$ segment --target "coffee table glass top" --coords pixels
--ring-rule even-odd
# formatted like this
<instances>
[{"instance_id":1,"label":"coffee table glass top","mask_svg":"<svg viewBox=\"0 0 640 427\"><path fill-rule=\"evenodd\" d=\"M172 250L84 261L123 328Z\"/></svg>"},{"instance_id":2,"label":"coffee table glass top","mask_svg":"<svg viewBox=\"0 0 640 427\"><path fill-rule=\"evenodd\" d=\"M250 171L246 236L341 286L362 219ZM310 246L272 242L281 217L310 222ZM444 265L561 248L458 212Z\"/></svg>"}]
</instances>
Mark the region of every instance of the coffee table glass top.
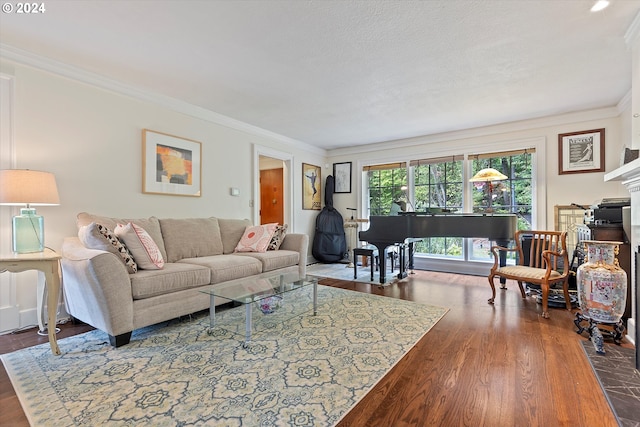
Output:
<instances>
[{"instance_id":1,"label":"coffee table glass top","mask_svg":"<svg viewBox=\"0 0 640 427\"><path fill-rule=\"evenodd\" d=\"M308 275L302 276L297 272L283 273L278 271L263 273L260 275L228 281L222 284L213 285L201 292L203 292L213 296L228 299L241 304L246 304L291 291L313 284L317 284L318 277Z\"/></svg>"},{"instance_id":2,"label":"coffee table glass top","mask_svg":"<svg viewBox=\"0 0 640 427\"><path fill-rule=\"evenodd\" d=\"M238 279L211 286L208 289L201 291L210 295L210 321L208 333L212 335L216 322L216 307L215 300L218 296L244 305L245 309L245 338L244 343L246 347L251 340L253 327L252 313L255 302L261 305L260 309L266 314L273 313L274 309L278 307L278 301L273 305L269 302L264 303L269 297L282 301L281 295L308 285L313 285L313 315L317 315L317 294L318 276L302 276L297 272L288 273L276 272L268 272L257 276Z\"/></svg>"}]
</instances>

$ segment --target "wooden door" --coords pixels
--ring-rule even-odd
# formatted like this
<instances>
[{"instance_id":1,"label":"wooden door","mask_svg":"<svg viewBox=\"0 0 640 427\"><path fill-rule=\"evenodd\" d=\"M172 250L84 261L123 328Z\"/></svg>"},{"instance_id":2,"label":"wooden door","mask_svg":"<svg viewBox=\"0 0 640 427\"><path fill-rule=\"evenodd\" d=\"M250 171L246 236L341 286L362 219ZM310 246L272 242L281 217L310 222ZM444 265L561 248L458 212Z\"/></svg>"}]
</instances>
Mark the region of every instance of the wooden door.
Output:
<instances>
[{"instance_id":1,"label":"wooden door","mask_svg":"<svg viewBox=\"0 0 640 427\"><path fill-rule=\"evenodd\" d=\"M284 191L283 178L283 168L269 169L260 171L260 220L261 224L275 223L284 224L284 208L283 203L284 199L283 195Z\"/></svg>"}]
</instances>

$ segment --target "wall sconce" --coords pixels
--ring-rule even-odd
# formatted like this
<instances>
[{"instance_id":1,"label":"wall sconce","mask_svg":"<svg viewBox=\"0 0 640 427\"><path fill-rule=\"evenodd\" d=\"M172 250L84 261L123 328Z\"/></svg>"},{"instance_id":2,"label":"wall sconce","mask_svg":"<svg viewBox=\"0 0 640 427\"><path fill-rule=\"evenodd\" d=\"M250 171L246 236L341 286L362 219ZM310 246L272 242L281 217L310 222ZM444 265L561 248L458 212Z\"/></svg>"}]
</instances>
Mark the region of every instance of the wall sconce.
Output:
<instances>
[{"instance_id":1,"label":"wall sconce","mask_svg":"<svg viewBox=\"0 0 640 427\"><path fill-rule=\"evenodd\" d=\"M53 173L31 170L25 170L9 169L0 171L0 205L19 206L27 206L20 209L20 215L12 217L12 251L18 253L42 252L44 248L44 220L42 216L36 214L36 210L30 206L52 206L59 205L59 197L55 179Z\"/></svg>"}]
</instances>

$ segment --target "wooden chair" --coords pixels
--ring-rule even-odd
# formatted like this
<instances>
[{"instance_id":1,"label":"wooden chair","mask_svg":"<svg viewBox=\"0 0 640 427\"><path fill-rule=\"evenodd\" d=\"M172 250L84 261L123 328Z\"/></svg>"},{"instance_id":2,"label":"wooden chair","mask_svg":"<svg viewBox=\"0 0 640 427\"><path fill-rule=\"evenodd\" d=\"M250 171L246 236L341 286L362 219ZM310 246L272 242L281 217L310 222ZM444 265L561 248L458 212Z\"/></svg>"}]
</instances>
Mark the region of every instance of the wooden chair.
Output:
<instances>
[{"instance_id":1,"label":"wooden chair","mask_svg":"<svg viewBox=\"0 0 640 427\"><path fill-rule=\"evenodd\" d=\"M489 283L492 289L492 296L487 302L494 304L496 293L494 282L495 276L517 281L523 298L526 298L526 293L522 282L526 282L540 285L542 293L542 318L549 318L548 305L548 298L550 286L556 283L562 282L564 295L567 309L571 311L571 303L568 290L568 277L570 272L566 242L566 232L553 231L520 230L515 233L515 248L507 248L495 245L491 249L494 256L494 263L488 277ZM517 251L518 257L518 265L499 266L499 251ZM530 241L530 246L525 253L523 246ZM501 285L501 289L506 289L506 285Z\"/></svg>"}]
</instances>

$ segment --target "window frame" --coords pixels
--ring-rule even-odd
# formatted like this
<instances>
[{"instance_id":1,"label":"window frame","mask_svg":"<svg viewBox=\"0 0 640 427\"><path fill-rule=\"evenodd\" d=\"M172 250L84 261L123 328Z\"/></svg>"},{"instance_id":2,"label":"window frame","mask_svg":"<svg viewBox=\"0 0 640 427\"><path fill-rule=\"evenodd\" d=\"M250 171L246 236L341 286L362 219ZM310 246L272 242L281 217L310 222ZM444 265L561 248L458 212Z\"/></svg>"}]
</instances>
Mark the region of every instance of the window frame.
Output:
<instances>
[{"instance_id":1,"label":"window frame","mask_svg":"<svg viewBox=\"0 0 640 427\"><path fill-rule=\"evenodd\" d=\"M406 162L408 165L414 159L433 157L449 157L464 152L465 160L472 154L483 152L492 153L516 150L535 149L535 154L531 160L532 211L531 222L533 228L546 229L547 219L546 191L545 178L547 174L546 137L542 136L519 139L509 139L499 142L488 140L475 144L469 144L467 140L454 141L399 148L401 155L393 158L368 158L363 152L355 164L356 171L362 172L356 174L357 180L356 186L359 210L366 219L368 198L366 176L362 171L365 166L375 164ZM414 264L416 269L449 272L453 271L463 274L486 276L491 266L490 262L459 259L451 259L428 257L417 257ZM472 185L464 185L465 203L471 203ZM468 182L471 177L471 166L464 168L464 182ZM361 230L367 230L370 226L366 222L361 225ZM465 204L464 209L465 213L471 212L471 206ZM425 154L425 148L430 148L429 152ZM411 183L408 191L413 191Z\"/></svg>"}]
</instances>

